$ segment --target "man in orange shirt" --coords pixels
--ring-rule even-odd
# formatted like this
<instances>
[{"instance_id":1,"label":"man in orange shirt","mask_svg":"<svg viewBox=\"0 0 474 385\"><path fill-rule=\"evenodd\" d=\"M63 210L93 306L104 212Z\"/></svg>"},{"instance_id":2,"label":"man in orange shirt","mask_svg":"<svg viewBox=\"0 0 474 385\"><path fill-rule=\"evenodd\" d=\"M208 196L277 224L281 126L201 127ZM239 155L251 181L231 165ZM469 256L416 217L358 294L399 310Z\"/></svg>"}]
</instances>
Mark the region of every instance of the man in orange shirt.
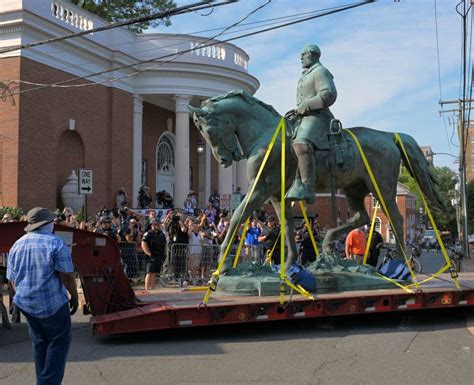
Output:
<instances>
[{"instance_id":1,"label":"man in orange shirt","mask_svg":"<svg viewBox=\"0 0 474 385\"><path fill-rule=\"evenodd\" d=\"M360 264L362 263L366 247L366 241L365 234L362 228L358 228L351 231L346 238L345 249L346 258L351 259L355 261Z\"/></svg>"}]
</instances>

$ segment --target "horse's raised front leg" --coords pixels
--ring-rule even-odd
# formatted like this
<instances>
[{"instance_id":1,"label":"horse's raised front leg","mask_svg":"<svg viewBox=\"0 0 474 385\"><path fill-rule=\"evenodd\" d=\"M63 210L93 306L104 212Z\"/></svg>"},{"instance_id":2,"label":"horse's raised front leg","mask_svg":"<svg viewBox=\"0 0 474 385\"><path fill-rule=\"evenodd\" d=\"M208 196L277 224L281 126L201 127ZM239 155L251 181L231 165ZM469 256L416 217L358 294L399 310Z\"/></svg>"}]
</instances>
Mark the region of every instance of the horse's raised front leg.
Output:
<instances>
[{"instance_id":1,"label":"horse's raised front leg","mask_svg":"<svg viewBox=\"0 0 474 385\"><path fill-rule=\"evenodd\" d=\"M252 213L263 205L268 196L264 191L260 191L256 188L253 195L248 198L246 197L240 204L234 212L231 218L227 232L223 242L222 243L220 249L220 254L219 261L223 256L231 240L232 235L236 232L236 228L246 221L247 218L252 215ZM231 264L230 259L227 259L223 266L221 272L225 272L230 268ZM246 205L247 199L249 199L248 204Z\"/></svg>"},{"instance_id":2,"label":"horse's raised front leg","mask_svg":"<svg viewBox=\"0 0 474 385\"><path fill-rule=\"evenodd\" d=\"M297 257L298 257L295 239L294 232L294 221L292 213L292 208L290 202L286 201L285 208L285 243L288 252L286 260L286 270L290 267L293 262L297 261ZM279 200L275 198L270 199L281 224L281 204Z\"/></svg>"},{"instance_id":3,"label":"horse's raised front leg","mask_svg":"<svg viewBox=\"0 0 474 385\"><path fill-rule=\"evenodd\" d=\"M323 241L322 249L324 253L328 253L330 254L334 253L334 240L344 234L349 232L370 222L370 219L364 204L364 199L367 192L343 190L347 198L349 206L355 213L347 222L335 228L328 230Z\"/></svg>"}]
</instances>

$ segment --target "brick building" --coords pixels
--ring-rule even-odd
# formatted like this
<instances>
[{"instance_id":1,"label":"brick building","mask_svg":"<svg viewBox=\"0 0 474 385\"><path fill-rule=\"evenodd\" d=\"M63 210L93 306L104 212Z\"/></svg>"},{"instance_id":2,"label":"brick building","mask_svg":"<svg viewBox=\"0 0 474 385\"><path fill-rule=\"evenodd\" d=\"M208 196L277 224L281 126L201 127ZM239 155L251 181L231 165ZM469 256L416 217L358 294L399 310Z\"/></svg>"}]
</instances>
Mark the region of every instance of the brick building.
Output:
<instances>
[{"instance_id":1,"label":"brick building","mask_svg":"<svg viewBox=\"0 0 474 385\"><path fill-rule=\"evenodd\" d=\"M469 121L469 125L467 130L466 151L466 157L465 155L466 163L466 183L468 183L474 179L474 123Z\"/></svg>"},{"instance_id":2,"label":"brick building","mask_svg":"<svg viewBox=\"0 0 474 385\"><path fill-rule=\"evenodd\" d=\"M403 218L403 228L405 241L409 239L414 241L417 227L417 214L415 204L415 198L408 188L408 187L398 182L397 187L397 195L396 200L399 211ZM378 208L376 218L375 228L383 237L385 242L388 243L395 244L395 239L390 226L388 218L386 216L380 208ZM370 217L372 218L377 204L378 204L377 200L370 194L365 199L365 206Z\"/></svg>"},{"instance_id":3,"label":"brick building","mask_svg":"<svg viewBox=\"0 0 474 385\"><path fill-rule=\"evenodd\" d=\"M107 25L105 21L67 1L55 0L11 0L0 2L0 142L0 206L17 206L27 209L37 205L61 207L60 192L72 171L81 168L91 169L94 174L94 192L88 200L89 210L97 210L101 205L113 206L118 188L124 186L135 207L140 186L145 184L151 187L152 192L166 190L174 195L176 206L180 206L190 190L197 191L202 205L214 188L222 194L231 194L233 186L247 190L245 163L240 162L227 169L218 167L207 146L201 155L195 150L200 137L190 120L188 104L199 106L202 100L235 89L244 89L253 94L260 85L247 71L248 55L234 44L216 42L214 47L198 48L203 38L187 35L171 35L160 33L138 35L123 28L118 28L46 45L2 53L3 49ZM195 50L162 62L158 60L143 65L138 62L175 53L191 48ZM77 77L82 79L62 84L69 87L50 86ZM98 73L126 65L130 67L100 74Z\"/></svg>"}]
</instances>

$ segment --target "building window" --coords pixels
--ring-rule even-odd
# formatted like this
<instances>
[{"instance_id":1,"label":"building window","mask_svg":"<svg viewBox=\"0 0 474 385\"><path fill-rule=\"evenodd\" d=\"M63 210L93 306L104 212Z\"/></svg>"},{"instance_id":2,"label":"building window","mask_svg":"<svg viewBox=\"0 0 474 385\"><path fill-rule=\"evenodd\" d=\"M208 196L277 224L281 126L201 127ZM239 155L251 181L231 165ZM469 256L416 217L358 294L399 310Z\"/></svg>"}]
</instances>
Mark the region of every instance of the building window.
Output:
<instances>
[{"instance_id":1,"label":"building window","mask_svg":"<svg viewBox=\"0 0 474 385\"><path fill-rule=\"evenodd\" d=\"M378 206L380 207L379 204L378 200L374 197L372 197L372 207L374 208Z\"/></svg>"}]
</instances>

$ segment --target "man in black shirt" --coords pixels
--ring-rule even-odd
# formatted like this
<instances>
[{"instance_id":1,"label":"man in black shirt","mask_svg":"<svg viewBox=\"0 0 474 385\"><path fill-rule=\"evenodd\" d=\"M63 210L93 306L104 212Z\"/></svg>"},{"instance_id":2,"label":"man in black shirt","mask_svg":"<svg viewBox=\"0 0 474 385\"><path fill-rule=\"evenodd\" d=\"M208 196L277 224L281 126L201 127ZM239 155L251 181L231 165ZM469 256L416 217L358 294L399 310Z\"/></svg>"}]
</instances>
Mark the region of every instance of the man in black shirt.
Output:
<instances>
[{"instance_id":1,"label":"man in black shirt","mask_svg":"<svg viewBox=\"0 0 474 385\"><path fill-rule=\"evenodd\" d=\"M383 237L382 236L378 231L374 230L373 233L370 246L369 249L369 255L367 263L375 268L377 265L381 247L383 247L384 243Z\"/></svg>"},{"instance_id":2,"label":"man in black shirt","mask_svg":"<svg viewBox=\"0 0 474 385\"><path fill-rule=\"evenodd\" d=\"M303 266L310 262L314 262L316 259L316 252L314 247L306 224L305 223L303 227L297 233L295 240L300 243L299 253L301 257L301 263ZM317 237L317 233L313 228L313 235L316 241Z\"/></svg>"},{"instance_id":3,"label":"man in black shirt","mask_svg":"<svg viewBox=\"0 0 474 385\"><path fill-rule=\"evenodd\" d=\"M161 267L165 258L166 242L166 238L161 228L161 222L155 217L151 222L151 230L145 233L141 245L144 252L147 256L146 267L145 286L145 290L154 289L156 284L156 274L161 272Z\"/></svg>"},{"instance_id":4,"label":"man in black shirt","mask_svg":"<svg viewBox=\"0 0 474 385\"><path fill-rule=\"evenodd\" d=\"M274 216L269 216L267 220L267 226L263 228L258 240L263 246L264 251L265 255L273 249L272 258L272 264L280 265L281 259L280 252L279 229L277 225L276 220Z\"/></svg>"}]
</instances>

